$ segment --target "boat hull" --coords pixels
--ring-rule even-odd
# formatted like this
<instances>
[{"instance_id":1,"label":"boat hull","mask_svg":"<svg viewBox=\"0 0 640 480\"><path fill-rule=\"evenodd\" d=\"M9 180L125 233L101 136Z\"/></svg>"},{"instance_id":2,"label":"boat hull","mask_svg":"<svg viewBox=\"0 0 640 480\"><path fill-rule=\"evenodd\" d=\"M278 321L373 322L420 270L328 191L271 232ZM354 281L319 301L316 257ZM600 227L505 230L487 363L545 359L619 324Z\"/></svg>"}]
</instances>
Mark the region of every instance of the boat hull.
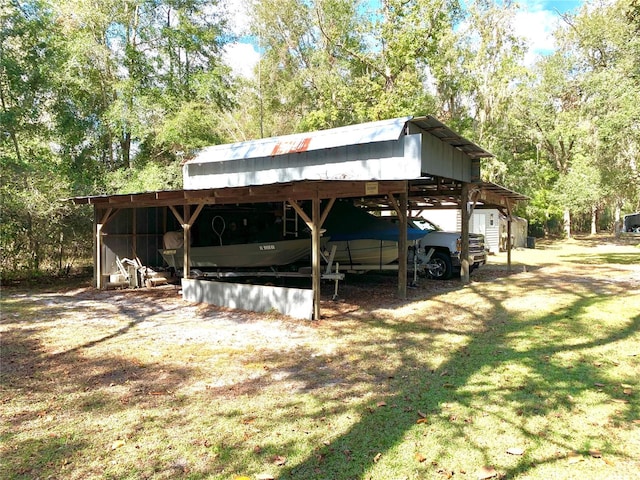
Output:
<instances>
[{"instance_id":1,"label":"boat hull","mask_svg":"<svg viewBox=\"0 0 640 480\"><path fill-rule=\"evenodd\" d=\"M343 265L357 265L361 264L370 265L385 265L393 262L398 259L398 243L393 241L366 239L358 239L356 240L327 242L325 249L330 252L332 247L336 245L336 251L334 257L334 261Z\"/></svg>"},{"instance_id":2,"label":"boat hull","mask_svg":"<svg viewBox=\"0 0 640 480\"><path fill-rule=\"evenodd\" d=\"M267 242L200 247L191 247L190 252L190 268L244 268L253 267L257 268L288 265L301 260L310 255L311 249L311 239L301 239ZM171 249L161 249L160 253L169 266L178 269L182 269L184 265L184 248L173 248Z\"/></svg>"}]
</instances>

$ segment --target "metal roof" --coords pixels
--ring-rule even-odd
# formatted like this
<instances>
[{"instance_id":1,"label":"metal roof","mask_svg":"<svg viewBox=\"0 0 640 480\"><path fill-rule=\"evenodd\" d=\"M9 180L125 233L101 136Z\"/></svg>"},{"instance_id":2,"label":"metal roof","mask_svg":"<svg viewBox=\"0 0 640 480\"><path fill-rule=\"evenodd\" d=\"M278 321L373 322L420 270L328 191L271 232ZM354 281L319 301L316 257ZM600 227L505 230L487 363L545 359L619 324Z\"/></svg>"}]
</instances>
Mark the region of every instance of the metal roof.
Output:
<instances>
[{"instance_id":1,"label":"metal roof","mask_svg":"<svg viewBox=\"0 0 640 480\"><path fill-rule=\"evenodd\" d=\"M412 117L398 118L310 132L271 137L262 139L205 147L186 163L198 163L221 162L252 158L272 157L278 155L323 150L344 146L396 140L403 134L406 124Z\"/></svg>"},{"instance_id":2,"label":"metal roof","mask_svg":"<svg viewBox=\"0 0 640 480\"><path fill-rule=\"evenodd\" d=\"M395 140L406 133L417 133L417 131L407 131L408 124L414 126L420 131L428 133L475 159L494 156L470 141L459 135L433 116L425 116L419 117L407 116L392 119L303 133L272 137L262 139L205 147L186 163L198 163L221 162L252 158L260 158L286 154L323 150L339 147Z\"/></svg>"},{"instance_id":3,"label":"metal roof","mask_svg":"<svg viewBox=\"0 0 640 480\"><path fill-rule=\"evenodd\" d=\"M397 140L404 135L429 134L473 159L487 158L493 155L456 133L433 116L408 116L398 118L318 131L208 147L202 149L198 155L186 164L197 164L257 158L266 158L289 154ZM71 199L77 204L91 204L116 207L210 203L233 203L271 201L281 198L311 198L318 194L337 197L360 196L367 191L366 186L370 181L305 180L300 180L259 185L236 186L187 190L147 192L133 194L84 196ZM452 180L447 182L435 181L440 177L426 177L410 180L417 194L440 202L459 197L461 185L460 181ZM529 198L493 183L471 183L472 187L484 197L485 202L502 204L506 201L518 202ZM380 193L387 188L396 188L394 181L384 181L378 183L385 186Z\"/></svg>"},{"instance_id":4,"label":"metal roof","mask_svg":"<svg viewBox=\"0 0 640 480\"><path fill-rule=\"evenodd\" d=\"M456 133L436 118L432 116L423 116L421 117L410 117L409 123L414 125L436 137L440 140L462 151L470 157L475 159L491 157L494 155Z\"/></svg>"}]
</instances>

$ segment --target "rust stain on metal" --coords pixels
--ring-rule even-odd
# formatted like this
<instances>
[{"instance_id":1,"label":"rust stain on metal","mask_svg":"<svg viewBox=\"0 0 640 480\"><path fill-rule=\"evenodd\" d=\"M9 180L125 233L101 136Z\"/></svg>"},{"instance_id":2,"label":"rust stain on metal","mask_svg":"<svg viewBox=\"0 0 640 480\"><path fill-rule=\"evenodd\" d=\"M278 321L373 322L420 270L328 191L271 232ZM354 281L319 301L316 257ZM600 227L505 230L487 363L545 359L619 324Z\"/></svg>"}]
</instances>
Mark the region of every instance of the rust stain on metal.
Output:
<instances>
[{"instance_id":1,"label":"rust stain on metal","mask_svg":"<svg viewBox=\"0 0 640 480\"><path fill-rule=\"evenodd\" d=\"M298 140L292 140L278 143L274 147L271 153L271 156L286 154L291 153L297 153L307 151L311 140L311 138L305 138Z\"/></svg>"}]
</instances>

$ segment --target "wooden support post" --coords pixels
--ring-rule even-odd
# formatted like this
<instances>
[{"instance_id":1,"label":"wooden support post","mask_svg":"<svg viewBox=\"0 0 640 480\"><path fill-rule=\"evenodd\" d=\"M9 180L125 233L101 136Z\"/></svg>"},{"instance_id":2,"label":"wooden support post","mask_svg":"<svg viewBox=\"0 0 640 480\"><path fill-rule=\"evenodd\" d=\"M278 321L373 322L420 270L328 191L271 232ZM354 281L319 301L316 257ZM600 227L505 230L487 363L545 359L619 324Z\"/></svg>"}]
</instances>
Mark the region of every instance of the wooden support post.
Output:
<instances>
[{"instance_id":1,"label":"wooden support post","mask_svg":"<svg viewBox=\"0 0 640 480\"><path fill-rule=\"evenodd\" d=\"M191 229L187 219L190 217L190 205L184 205L183 220L182 226L183 230L183 278L188 279L190 274L190 259Z\"/></svg>"},{"instance_id":2,"label":"wooden support post","mask_svg":"<svg viewBox=\"0 0 640 480\"><path fill-rule=\"evenodd\" d=\"M312 213L311 218L307 215L297 202L297 201L291 198L287 200L296 212L303 220L312 232L312 276L313 306L314 310L313 315L313 320L319 320L321 316L320 310L321 268L320 256L321 242L321 228L335 202L336 198L330 198L323 212L321 212L321 199L317 197L312 200Z\"/></svg>"},{"instance_id":3,"label":"wooden support post","mask_svg":"<svg viewBox=\"0 0 640 480\"><path fill-rule=\"evenodd\" d=\"M96 210L96 226L95 231L96 237L95 246L96 250L95 255L95 270L94 274L95 278L95 284L97 289L101 289L105 287L102 281L102 272L103 266L102 249L103 251L102 232L104 227L119 211L109 207L104 213L102 217L98 220Z\"/></svg>"},{"instance_id":4,"label":"wooden support post","mask_svg":"<svg viewBox=\"0 0 640 480\"><path fill-rule=\"evenodd\" d=\"M321 281L320 248L320 227L321 223L320 203L320 199L317 197L312 200L312 222L313 226L312 231L312 278L313 300L313 306L314 310L313 315L314 320L320 320L320 297Z\"/></svg>"},{"instance_id":5,"label":"wooden support post","mask_svg":"<svg viewBox=\"0 0 640 480\"><path fill-rule=\"evenodd\" d=\"M184 205L184 211L182 216L175 207L169 204L169 208L183 228L183 278L189 278L190 270L190 262L191 228L204 207L204 204L199 204L193 214L190 214L190 205Z\"/></svg>"},{"instance_id":6,"label":"wooden support post","mask_svg":"<svg viewBox=\"0 0 640 480\"><path fill-rule=\"evenodd\" d=\"M96 223L96 246L95 269L95 283L97 289L103 289L102 278L102 233L103 223Z\"/></svg>"},{"instance_id":7,"label":"wooden support post","mask_svg":"<svg viewBox=\"0 0 640 480\"><path fill-rule=\"evenodd\" d=\"M134 207L132 210L132 253L131 258L138 258L137 251L137 215L138 209Z\"/></svg>"},{"instance_id":8,"label":"wooden support post","mask_svg":"<svg viewBox=\"0 0 640 480\"><path fill-rule=\"evenodd\" d=\"M469 183L462 183L461 202L461 250L460 254L461 270L461 281L466 284L470 282L469 245L469 232L470 216L469 193Z\"/></svg>"},{"instance_id":9,"label":"wooden support post","mask_svg":"<svg viewBox=\"0 0 640 480\"><path fill-rule=\"evenodd\" d=\"M398 296L402 299L407 299L407 250L408 246L407 235L407 231L408 227L407 222L407 216L408 194L406 189L399 195L399 223L398 260Z\"/></svg>"},{"instance_id":10,"label":"wooden support post","mask_svg":"<svg viewBox=\"0 0 640 480\"><path fill-rule=\"evenodd\" d=\"M512 267L511 260L511 255L512 243L511 239L512 233L512 220L511 205L507 199L507 271L510 272Z\"/></svg>"},{"instance_id":11,"label":"wooden support post","mask_svg":"<svg viewBox=\"0 0 640 480\"><path fill-rule=\"evenodd\" d=\"M391 194L388 195L389 202L396 212L399 220L398 226L399 230L398 239L398 296L403 299L407 299L407 254L408 242L407 238L408 222L408 195L405 183L405 191L401 193L399 201L396 201L395 197Z\"/></svg>"}]
</instances>

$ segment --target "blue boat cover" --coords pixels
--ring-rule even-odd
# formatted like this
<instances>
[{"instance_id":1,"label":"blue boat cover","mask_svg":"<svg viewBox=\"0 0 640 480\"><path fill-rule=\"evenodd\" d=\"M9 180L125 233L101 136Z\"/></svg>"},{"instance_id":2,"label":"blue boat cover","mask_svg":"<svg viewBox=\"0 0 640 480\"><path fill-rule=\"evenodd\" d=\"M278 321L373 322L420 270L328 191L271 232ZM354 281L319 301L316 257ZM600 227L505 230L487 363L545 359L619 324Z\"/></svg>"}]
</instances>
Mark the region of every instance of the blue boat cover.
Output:
<instances>
[{"instance_id":1,"label":"blue boat cover","mask_svg":"<svg viewBox=\"0 0 640 480\"><path fill-rule=\"evenodd\" d=\"M330 237L330 241L346 241L362 239L368 239L399 242L399 229L397 224L392 221L392 217L379 217L371 214L347 201L336 201L322 227L326 232L323 236ZM422 238L433 230L425 230L415 227L408 227L407 232L407 240L416 240Z\"/></svg>"}]
</instances>

